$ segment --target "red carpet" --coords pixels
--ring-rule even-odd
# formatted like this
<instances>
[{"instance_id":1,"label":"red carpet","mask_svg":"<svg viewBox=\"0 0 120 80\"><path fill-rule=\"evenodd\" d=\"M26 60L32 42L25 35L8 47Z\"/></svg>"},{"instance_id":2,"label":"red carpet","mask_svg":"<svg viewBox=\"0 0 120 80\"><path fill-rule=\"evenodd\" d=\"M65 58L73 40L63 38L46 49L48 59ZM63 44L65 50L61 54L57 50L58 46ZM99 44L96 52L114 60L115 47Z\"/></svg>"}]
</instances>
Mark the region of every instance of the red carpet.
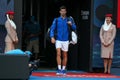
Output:
<instances>
[{"instance_id":1,"label":"red carpet","mask_svg":"<svg viewBox=\"0 0 120 80\"><path fill-rule=\"evenodd\" d=\"M78 73L74 72L68 72L67 75L63 76L59 76L62 77L71 77L84 78L120 78L120 76L110 74L98 73L80 73L76 72ZM46 77L59 77L55 75L57 74L54 72L33 72L32 75L33 76Z\"/></svg>"}]
</instances>

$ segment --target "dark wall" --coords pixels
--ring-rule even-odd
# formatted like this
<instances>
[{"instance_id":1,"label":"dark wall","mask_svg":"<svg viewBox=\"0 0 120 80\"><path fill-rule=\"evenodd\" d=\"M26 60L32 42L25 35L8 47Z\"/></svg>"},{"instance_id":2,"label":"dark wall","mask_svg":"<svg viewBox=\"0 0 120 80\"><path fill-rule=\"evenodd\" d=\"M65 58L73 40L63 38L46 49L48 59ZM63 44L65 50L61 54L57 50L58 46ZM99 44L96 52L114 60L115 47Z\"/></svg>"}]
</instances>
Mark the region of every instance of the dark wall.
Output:
<instances>
[{"instance_id":1,"label":"dark wall","mask_svg":"<svg viewBox=\"0 0 120 80\"><path fill-rule=\"evenodd\" d=\"M90 30L91 32L91 6L92 0L86 0L82 1L82 0L80 2L80 10L79 15L80 13L79 18L80 22L79 20L80 23L79 24L80 27L78 29L79 40L78 45L78 57L79 55L78 62L78 67L81 71L82 68L82 70L91 71L91 46L92 48L91 44L92 40L91 42L91 35Z\"/></svg>"},{"instance_id":2,"label":"dark wall","mask_svg":"<svg viewBox=\"0 0 120 80\"><path fill-rule=\"evenodd\" d=\"M20 48L21 50L22 46L22 0L14 0L14 7L15 15L15 19L14 19L17 26L17 32L19 40L19 45L18 43L17 48Z\"/></svg>"},{"instance_id":3,"label":"dark wall","mask_svg":"<svg viewBox=\"0 0 120 80\"><path fill-rule=\"evenodd\" d=\"M0 53L4 53L5 45L5 39L7 31L6 30L4 25L0 25Z\"/></svg>"}]
</instances>

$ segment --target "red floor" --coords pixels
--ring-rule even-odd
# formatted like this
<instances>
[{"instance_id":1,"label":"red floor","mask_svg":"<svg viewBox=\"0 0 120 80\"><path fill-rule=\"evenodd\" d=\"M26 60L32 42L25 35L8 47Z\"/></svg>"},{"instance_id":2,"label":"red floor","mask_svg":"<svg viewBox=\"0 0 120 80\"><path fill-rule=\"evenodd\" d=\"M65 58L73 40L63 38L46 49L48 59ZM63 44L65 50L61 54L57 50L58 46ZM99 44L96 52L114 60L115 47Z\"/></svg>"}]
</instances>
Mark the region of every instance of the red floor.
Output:
<instances>
[{"instance_id":1,"label":"red floor","mask_svg":"<svg viewBox=\"0 0 120 80\"><path fill-rule=\"evenodd\" d=\"M63 76L64 77L72 77L83 78L81 77L86 78L120 78L120 76L110 74L98 73L86 73L72 72L68 72L67 75ZM54 72L33 72L32 75L33 76L46 77L59 77L55 75L57 74Z\"/></svg>"}]
</instances>

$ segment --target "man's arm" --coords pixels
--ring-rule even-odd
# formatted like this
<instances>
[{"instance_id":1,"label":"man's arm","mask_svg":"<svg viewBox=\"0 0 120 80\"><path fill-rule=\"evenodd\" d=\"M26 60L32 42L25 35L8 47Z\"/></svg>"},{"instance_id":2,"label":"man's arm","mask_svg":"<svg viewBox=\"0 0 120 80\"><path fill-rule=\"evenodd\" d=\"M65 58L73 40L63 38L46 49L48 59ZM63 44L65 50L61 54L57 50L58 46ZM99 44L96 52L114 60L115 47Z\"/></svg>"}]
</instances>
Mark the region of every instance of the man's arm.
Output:
<instances>
[{"instance_id":1,"label":"man's arm","mask_svg":"<svg viewBox=\"0 0 120 80\"><path fill-rule=\"evenodd\" d=\"M51 27L50 28L50 35L51 41L54 45L55 42L55 40L54 33L56 27L57 27L56 23L57 25L57 19L58 18L54 19Z\"/></svg>"},{"instance_id":2,"label":"man's arm","mask_svg":"<svg viewBox=\"0 0 120 80\"><path fill-rule=\"evenodd\" d=\"M54 33L56 26L56 19L54 19L52 24L50 28L50 37L53 38L54 38Z\"/></svg>"}]
</instances>

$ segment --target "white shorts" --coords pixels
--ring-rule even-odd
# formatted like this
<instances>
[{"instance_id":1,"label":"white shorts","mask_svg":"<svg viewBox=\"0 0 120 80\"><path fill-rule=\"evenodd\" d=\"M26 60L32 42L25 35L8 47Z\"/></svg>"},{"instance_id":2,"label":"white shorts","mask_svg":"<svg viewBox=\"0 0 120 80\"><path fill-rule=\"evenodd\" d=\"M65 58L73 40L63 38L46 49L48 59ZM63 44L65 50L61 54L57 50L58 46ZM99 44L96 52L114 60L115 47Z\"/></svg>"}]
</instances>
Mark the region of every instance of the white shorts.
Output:
<instances>
[{"instance_id":1,"label":"white shorts","mask_svg":"<svg viewBox=\"0 0 120 80\"><path fill-rule=\"evenodd\" d=\"M68 51L69 41L60 41L56 40L55 47L56 45L56 49L59 48L61 48L62 51Z\"/></svg>"}]
</instances>

